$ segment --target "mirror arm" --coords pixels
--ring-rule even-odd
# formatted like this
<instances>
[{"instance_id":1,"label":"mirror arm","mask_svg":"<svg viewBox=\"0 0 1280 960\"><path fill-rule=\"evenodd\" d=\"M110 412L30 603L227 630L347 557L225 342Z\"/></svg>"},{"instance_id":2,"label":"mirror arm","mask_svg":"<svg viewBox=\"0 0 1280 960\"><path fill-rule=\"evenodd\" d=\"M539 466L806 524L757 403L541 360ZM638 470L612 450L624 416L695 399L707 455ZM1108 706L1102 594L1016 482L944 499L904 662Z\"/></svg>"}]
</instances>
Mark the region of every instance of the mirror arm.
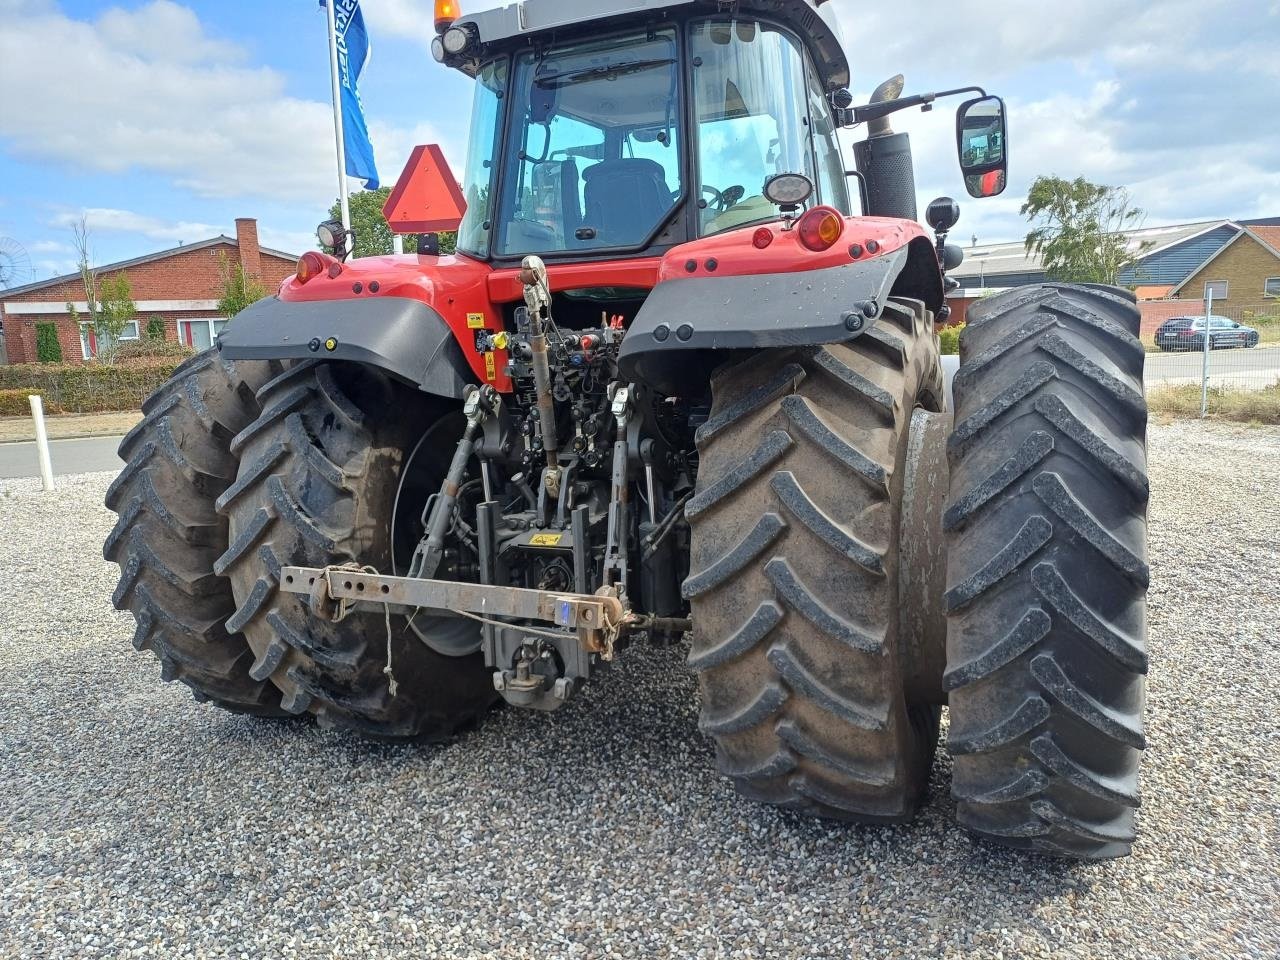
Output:
<instances>
[{"instance_id":1,"label":"mirror arm","mask_svg":"<svg viewBox=\"0 0 1280 960\"><path fill-rule=\"evenodd\" d=\"M929 108L936 99L968 93L974 93L983 97L988 96L982 87L971 86L934 93L927 93L894 100L854 107L850 112L852 116L852 125L886 117L902 110L917 106Z\"/></svg>"}]
</instances>

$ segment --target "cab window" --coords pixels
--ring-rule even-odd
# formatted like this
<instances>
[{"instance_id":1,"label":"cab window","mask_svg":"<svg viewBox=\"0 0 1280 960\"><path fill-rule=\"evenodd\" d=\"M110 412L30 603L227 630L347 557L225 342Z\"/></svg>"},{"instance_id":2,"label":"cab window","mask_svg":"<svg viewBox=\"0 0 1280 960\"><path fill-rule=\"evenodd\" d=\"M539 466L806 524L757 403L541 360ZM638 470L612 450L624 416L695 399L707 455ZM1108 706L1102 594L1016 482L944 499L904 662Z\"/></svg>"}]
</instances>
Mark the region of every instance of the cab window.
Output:
<instances>
[{"instance_id":1,"label":"cab window","mask_svg":"<svg viewBox=\"0 0 1280 960\"><path fill-rule=\"evenodd\" d=\"M699 235L708 235L752 223L777 219L777 210L763 195L764 182L776 173L802 173L816 181L809 125L809 111L804 52L793 38L771 26L749 19L693 21L690 37L699 175Z\"/></svg>"},{"instance_id":2,"label":"cab window","mask_svg":"<svg viewBox=\"0 0 1280 960\"><path fill-rule=\"evenodd\" d=\"M817 186L822 202L835 208L846 215L853 213L847 179L835 122L829 100L822 86L820 78L813 63L808 61L807 77L810 125L817 170Z\"/></svg>"},{"instance_id":3,"label":"cab window","mask_svg":"<svg viewBox=\"0 0 1280 960\"><path fill-rule=\"evenodd\" d=\"M541 53L525 52L516 59L511 108L513 114L495 246L496 254L505 257L643 246L672 215L684 191L680 162L681 117L678 45L674 28L557 45Z\"/></svg>"}]
</instances>

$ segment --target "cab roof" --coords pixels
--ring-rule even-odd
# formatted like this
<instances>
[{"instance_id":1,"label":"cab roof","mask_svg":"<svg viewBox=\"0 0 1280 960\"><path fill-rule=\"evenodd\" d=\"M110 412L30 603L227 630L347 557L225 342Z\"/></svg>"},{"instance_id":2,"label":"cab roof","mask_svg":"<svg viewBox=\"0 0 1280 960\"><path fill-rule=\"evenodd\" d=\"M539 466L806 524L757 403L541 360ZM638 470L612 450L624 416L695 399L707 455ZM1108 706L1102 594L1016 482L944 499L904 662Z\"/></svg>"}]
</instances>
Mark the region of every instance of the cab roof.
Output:
<instances>
[{"instance_id":1,"label":"cab roof","mask_svg":"<svg viewBox=\"0 0 1280 960\"><path fill-rule=\"evenodd\" d=\"M769 16L786 24L807 39L827 89L846 88L850 81L849 64L842 47L829 0L643 0L592 0L588 5L579 0L521 0L502 7L464 16L457 22L473 24L483 45L507 46L516 41L554 35L588 34L602 21L609 21L609 27L628 21L643 22L683 13L694 15L722 12ZM463 65L464 72L473 73L474 66Z\"/></svg>"}]
</instances>

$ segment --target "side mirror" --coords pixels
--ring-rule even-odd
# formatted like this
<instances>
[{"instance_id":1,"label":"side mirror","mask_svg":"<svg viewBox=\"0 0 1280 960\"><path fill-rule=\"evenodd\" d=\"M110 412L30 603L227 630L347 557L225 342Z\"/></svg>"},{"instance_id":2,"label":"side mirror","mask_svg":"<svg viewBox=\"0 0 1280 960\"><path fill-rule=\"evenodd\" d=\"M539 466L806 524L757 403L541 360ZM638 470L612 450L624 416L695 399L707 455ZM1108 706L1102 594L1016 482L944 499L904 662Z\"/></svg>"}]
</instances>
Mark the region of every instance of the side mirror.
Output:
<instances>
[{"instance_id":1,"label":"side mirror","mask_svg":"<svg viewBox=\"0 0 1280 960\"><path fill-rule=\"evenodd\" d=\"M957 140L960 165L967 190L972 197L981 198L996 196L1003 192L1007 184L1007 128L1004 102L1000 97L988 96L968 101L959 108L957 115Z\"/></svg>"}]
</instances>

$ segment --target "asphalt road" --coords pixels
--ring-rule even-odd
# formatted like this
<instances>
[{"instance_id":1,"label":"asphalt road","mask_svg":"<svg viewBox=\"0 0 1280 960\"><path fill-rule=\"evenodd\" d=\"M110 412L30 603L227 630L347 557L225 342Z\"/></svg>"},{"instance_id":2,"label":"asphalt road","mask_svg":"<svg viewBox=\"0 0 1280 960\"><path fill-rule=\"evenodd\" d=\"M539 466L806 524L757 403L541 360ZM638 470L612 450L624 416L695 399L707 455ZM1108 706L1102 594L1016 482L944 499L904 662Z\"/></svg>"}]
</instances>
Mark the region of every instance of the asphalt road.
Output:
<instances>
[{"instance_id":1,"label":"asphalt road","mask_svg":"<svg viewBox=\"0 0 1280 960\"><path fill-rule=\"evenodd\" d=\"M1240 348L1211 351L1209 359L1210 382L1214 382L1220 378L1229 386L1263 387L1280 380L1280 346L1245 349ZM1203 354L1199 352L1161 353L1148 353L1146 360L1146 380L1149 385L1172 382L1199 382L1202 374Z\"/></svg>"},{"instance_id":2,"label":"asphalt road","mask_svg":"<svg viewBox=\"0 0 1280 960\"><path fill-rule=\"evenodd\" d=\"M118 470L123 465L116 453L121 437L99 437L95 438L50 440L51 461L55 475L64 475ZM39 472L35 442L0 443L0 478L37 477Z\"/></svg>"},{"instance_id":3,"label":"asphalt road","mask_svg":"<svg viewBox=\"0 0 1280 960\"><path fill-rule=\"evenodd\" d=\"M1280 347L1212 351L1210 357L1211 382L1221 382L1231 386L1258 388L1280 381ZM117 470L122 465L116 454L120 436L50 441L54 475L62 475ZM1146 384L1200 382L1202 354L1192 353L1154 353L1146 356ZM35 444L30 442L0 443L0 478L35 477L38 473ZM949 387L959 358L943 357L943 365Z\"/></svg>"}]
</instances>

